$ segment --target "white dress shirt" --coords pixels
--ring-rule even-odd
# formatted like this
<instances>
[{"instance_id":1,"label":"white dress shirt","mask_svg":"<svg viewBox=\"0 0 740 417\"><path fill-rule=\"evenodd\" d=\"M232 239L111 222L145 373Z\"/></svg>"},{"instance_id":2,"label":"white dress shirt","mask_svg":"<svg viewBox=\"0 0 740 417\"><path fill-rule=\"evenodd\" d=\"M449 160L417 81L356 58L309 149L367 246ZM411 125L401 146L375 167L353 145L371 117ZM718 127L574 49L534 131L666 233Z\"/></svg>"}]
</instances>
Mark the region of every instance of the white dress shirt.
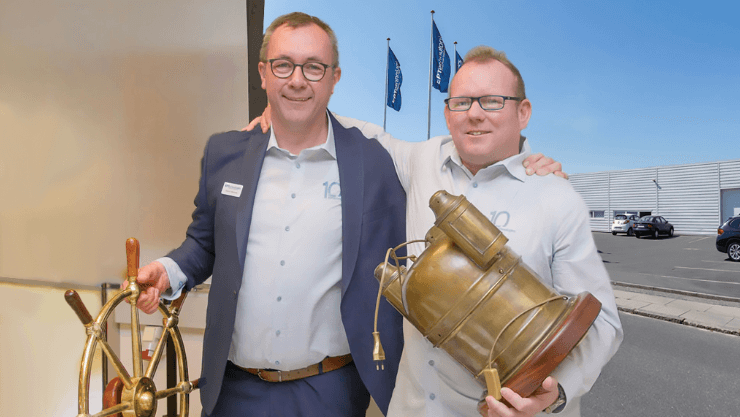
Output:
<instances>
[{"instance_id":1,"label":"white dress shirt","mask_svg":"<svg viewBox=\"0 0 740 417\"><path fill-rule=\"evenodd\" d=\"M337 117L344 126L359 127L365 136L377 138L392 156L401 182L407 193L407 240L423 239L436 218L429 207L429 199L436 191L443 189L455 195L463 194L509 238L508 245L543 281L561 294L572 296L587 290L602 302L602 309L593 326L581 342L552 373L566 391L567 406L559 416L580 417L580 397L590 389L603 367L615 353L623 337L623 333L610 281L592 238L586 205L567 180L553 175L541 176L527 176L521 162L530 154L529 144L524 140L521 153L482 169L475 176L463 165L450 136L435 137L425 142L405 142L391 137L378 126L345 117ZM484 389L472 375L443 351L434 347L408 321L404 320L405 345L388 413L388 417L435 416L477 416L476 406ZM409 245L409 254L419 255L424 250L423 243Z\"/></svg>"},{"instance_id":2,"label":"white dress shirt","mask_svg":"<svg viewBox=\"0 0 740 417\"><path fill-rule=\"evenodd\" d=\"M342 255L342 230L341 193L333 130L329 121L326 142L294 155L278 146L273 130L270 137L256 192L243 274L229 356L229 360L242 367L294 370L319 362L327 356L338 356L351 352L340 314ZM168 272L173 292L171 298L176 297L187 280L175 262L168 258L161 258Z\"/></svg>"}]
</instances>

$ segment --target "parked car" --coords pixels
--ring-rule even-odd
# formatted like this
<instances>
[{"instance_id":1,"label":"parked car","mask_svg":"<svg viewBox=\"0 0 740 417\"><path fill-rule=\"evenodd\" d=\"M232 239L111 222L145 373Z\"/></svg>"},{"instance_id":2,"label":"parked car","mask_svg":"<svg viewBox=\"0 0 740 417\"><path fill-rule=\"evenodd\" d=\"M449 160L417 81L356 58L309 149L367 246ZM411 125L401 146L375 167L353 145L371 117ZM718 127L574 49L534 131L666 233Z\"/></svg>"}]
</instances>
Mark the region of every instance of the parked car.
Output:
<instances>
[{"instance_id":1,"label":"parked car","mask_svg":"<svg viewBox=\"0 0 740 417\"><path fill-rule=\"evenodd\" d=\"M634 230L635 235L638 239L642 236L651 236L656 239L661 234L665 234L672 237L674 233L674 226L661 216L643 216L635 223Z\"/></svg>"},{"instance_id":2,"label":"parked car","mask_svg":"<svg viewBox=\"0 0 740 417\"><path fill-rule=\"evenodd\" d=\"M718 228L718 234L716 240L716 247L718 251L726 253L732 261L740 261L740 216L732 217L726 221L723 225Z\"/></svg>"},{"instance_id":3,"label":"parked car","mask_svg":"<svg viewBox=\"0 0 740 417\"><path fill-rule=\"evenodd\" d=\"M638 215L633 215L617 214L614 218L613 223L611 227L611 232L614 236L618 233L625 233L629 236L632 236L634 233L634 224L638 219Z\"/></svg>"}]
</instances>

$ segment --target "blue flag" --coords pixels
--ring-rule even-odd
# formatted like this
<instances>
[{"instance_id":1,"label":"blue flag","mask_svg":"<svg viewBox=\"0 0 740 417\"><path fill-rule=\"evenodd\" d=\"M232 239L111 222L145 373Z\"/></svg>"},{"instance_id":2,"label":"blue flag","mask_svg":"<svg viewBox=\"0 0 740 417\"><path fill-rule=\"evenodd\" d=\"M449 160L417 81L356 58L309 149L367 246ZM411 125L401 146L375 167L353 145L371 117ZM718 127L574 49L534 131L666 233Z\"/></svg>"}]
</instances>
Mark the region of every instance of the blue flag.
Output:
<instances>
[{"instance_id":1,"label":"blue flag","mask_svg":"<svg viewBox=\"0 0 740 417\"><path fill-rule=\"evenodd\" d=\"M432 53L433 59L433 69L432 86L442 92L447 92L451 68L450 59L445 47L442 39L435 22L433 22L433 49Z\"/></svg>"},{"instance_id":2,"label":"blue flag","mask_svg":"<svg viewBox=\"0 0 740 417\"><path fill-rule=\"evenodd\" d=\"M459 54L460 53L455 52L456 58L456 72L463 64L463 60Z\"/></svg>"},{"instance_id":3,"label":"blue flag","mask_svg":"<svg viewBox=\"0 0 740 417\"><path fill-rule=\"evenodd\" d=\"M387 105L397 111L400 111L401 105L401 92L400 90L403 79L400 64L395 55L389 47L388 50L388 72L387 77L388 81L387 88Z\"/></svg>"}]
</instances>

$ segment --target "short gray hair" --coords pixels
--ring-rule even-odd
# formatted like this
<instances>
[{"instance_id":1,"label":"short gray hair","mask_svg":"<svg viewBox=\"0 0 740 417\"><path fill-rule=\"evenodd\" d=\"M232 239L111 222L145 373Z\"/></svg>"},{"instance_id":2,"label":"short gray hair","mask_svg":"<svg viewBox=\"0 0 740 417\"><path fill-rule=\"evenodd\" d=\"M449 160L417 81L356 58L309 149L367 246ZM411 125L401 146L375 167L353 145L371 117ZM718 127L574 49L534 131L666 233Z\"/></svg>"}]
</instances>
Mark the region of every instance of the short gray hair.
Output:
<instances>
[{"instance_id":1,"label":"short gray hair","mask_svg":"<svg viewBox=\"0 0 740 417\"><path fill-rule=\"evenodd\" d=\"M260 52L260 62L267 62L267 50L271 36L276 29L282 25L285 24L292 28L303 27L311 24L315 24L325 31L329 37L334 54L334 58L331 66L335 68L339 66L339 59L338 42L335 33L327 24L317 17L300 12L294 12L277 17L269 26L265 32Z\"/></svg>"}]
</instances>

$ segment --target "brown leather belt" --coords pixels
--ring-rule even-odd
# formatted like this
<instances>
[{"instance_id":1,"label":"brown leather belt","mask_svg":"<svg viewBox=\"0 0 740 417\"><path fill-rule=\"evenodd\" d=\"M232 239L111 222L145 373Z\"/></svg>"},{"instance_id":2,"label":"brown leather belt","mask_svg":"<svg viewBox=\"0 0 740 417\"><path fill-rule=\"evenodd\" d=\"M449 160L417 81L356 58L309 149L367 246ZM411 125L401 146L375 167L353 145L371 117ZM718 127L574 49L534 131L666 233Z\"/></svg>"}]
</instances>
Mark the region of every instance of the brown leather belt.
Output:
<instances>
[{"instance_id":1,"label":"brown leather belt","mask_svg":"<svg viewBox=\"0 0 740 417\"><path fill-rule=\"evenodd\" d=\"M301 369L286 371L263 369L247 368L237 367L245 371L255 375L264 381L271 382L285 382L309 377L339 369L353 361L351 354L334 357L328 357L320 362Z\"/></svg>"}]
</instances>

